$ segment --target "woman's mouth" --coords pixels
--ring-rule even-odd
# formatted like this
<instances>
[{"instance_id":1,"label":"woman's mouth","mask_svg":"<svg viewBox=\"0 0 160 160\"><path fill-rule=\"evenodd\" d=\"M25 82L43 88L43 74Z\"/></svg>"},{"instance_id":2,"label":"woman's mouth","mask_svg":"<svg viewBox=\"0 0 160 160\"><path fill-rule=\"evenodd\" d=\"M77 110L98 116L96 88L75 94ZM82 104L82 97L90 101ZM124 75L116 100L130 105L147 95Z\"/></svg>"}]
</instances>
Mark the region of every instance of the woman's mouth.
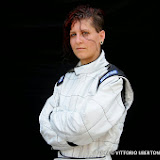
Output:
<instances>
[{"instance_id":1,"label":"woman's mouth","mask_svg":"<svg viewBox=\"0 0 160 160\"><path fill-rule=\"evenodd\" d=\"M84 50L86 48L79 47L75 49L79 50Z\"/></svg>"}]
</instances>

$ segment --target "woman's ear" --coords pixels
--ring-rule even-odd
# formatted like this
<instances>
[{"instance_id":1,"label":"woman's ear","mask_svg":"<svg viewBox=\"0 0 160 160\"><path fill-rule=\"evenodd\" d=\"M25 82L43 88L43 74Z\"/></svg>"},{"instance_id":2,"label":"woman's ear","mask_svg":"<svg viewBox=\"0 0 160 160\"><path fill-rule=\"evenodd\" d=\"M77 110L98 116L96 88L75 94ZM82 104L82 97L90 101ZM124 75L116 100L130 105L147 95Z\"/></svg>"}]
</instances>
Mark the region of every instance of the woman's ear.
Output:
<instances>
[{"instance_id":1,"label":"woman's ear","mask_svg":"<svg viewBox=\"0 0 160 160\"><path fill-rule=\"evenodd\" d=\"M102 29L99 33L100 37L100 41L104 42L105 36L105 31L103 30Z\"/></svg>"}]
</instances>

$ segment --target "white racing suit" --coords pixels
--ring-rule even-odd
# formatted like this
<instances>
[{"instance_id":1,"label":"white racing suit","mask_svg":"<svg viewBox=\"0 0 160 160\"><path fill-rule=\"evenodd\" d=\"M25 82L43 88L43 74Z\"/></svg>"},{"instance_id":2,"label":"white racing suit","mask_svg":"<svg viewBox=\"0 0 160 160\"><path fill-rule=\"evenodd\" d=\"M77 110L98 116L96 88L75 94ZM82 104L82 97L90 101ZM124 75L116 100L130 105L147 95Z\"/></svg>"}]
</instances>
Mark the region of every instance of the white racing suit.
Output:
<instances>
[{"instance_id":1,"label":"white racing suit","mask_svg":"<svg viewBox=\"0 0 160 160\"><path fill-rule=\"evenodd\" d=\"M80 66L80 61L77 66L62 76L55 86L53 94L46 102L39 116L40 132L44 139L54 150L58 150L58 157L54 160L67 159L92 159L111 160L111 154L117 149L123 129L125 119L127 112L133 101L133 91L129 81L120 70L113 65L109 64L105 57L103 49L100 55L95 61L88 64Z\"/></svg>"}]
</instances>

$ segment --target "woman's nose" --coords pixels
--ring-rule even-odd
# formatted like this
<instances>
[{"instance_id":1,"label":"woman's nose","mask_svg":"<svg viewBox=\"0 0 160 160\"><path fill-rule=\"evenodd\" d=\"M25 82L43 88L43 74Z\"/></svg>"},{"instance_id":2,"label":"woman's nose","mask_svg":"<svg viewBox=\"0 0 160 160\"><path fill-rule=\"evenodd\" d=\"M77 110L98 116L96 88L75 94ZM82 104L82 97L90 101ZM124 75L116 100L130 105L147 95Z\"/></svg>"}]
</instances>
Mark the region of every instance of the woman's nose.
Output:
<instances>
[{"instance_id":1,"label":"woman's nose","mask_svg":"<svg viewBox=\"0 0 160 160\"><path fill-rule=\"evenodd\" d=\"M82 43L83 39L82 41L83 38L82 35L77 35L76 38L76 43Z\"/></svg>"}]
</instances>

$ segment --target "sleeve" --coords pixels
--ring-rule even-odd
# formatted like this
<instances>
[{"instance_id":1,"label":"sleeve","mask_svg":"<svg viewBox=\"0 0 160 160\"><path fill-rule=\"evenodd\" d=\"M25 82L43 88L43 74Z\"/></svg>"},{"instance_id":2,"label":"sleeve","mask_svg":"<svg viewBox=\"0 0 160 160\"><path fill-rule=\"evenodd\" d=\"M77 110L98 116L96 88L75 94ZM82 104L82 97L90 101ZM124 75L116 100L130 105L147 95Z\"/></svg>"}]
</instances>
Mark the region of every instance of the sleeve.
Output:
<instances>
[{"instance_id":1,"label":"sleeve","mask_svg":"<svg viewBox=\"0 0 160 160\"><path fill-rule=\"evenodd\" d=\"M121 96L121 92L123 87L123 80L117 76L113 76L105 80L99 87L95 95L89 99L87 99L82 111L72 111L66 110L62 107L60 107L54 108L50 118L50 122L53 129L54 130L55 130L58 135L67 141L71 142L77 145L86 145L94 141L104 135L105 135L108 130L117 123L117 122L123 114L125 108L122 102Z\"/></svg>"},{"instance_id":2,"label":"sleeve","mask_svg":"<svg viewBox=\"0 0 160 160\"><path fill-rule=\"evenodd\" d=\"M51 145L54 150L66 150L71 148L71 146L62 138L51 128L51 125L49 121L49 115L54 108L55 107L57 106L59 96L58 98L58 94L56 87L52 96L48 98L40 114L39 118L40 128L40 132L42 136L47 143L47 144Z\"/></svg>"}]
</instances>

